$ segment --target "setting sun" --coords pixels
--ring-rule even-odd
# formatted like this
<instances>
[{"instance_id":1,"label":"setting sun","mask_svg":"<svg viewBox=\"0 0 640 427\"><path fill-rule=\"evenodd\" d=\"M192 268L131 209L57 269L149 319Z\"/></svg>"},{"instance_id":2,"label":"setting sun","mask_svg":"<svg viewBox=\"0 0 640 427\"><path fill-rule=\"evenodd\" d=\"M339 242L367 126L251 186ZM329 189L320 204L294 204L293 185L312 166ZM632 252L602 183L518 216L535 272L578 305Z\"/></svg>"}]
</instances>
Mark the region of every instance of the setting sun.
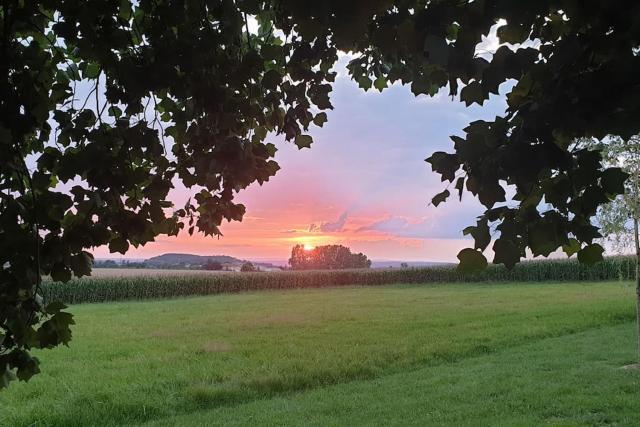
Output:
<instances>
[{"instance_id":1,"label":"setting sun","mask_svg":"<svg viewBox=\"0 0 640 427\"><path fill-rule=\"evenodd\" d=\"M315 246L308 244L304 244L304 250L306 251L310 251L314 249L315 247Z\"/></svg>"}]
</instances>

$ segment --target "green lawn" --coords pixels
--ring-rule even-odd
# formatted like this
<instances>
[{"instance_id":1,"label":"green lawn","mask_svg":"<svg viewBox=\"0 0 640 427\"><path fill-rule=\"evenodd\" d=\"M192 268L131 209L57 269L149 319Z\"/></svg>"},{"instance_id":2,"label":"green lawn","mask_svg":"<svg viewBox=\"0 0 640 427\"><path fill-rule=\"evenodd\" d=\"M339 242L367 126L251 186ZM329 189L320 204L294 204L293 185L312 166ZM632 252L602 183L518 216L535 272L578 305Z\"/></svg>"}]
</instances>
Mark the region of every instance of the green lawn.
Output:
<instances>
[{"instance_id":1,"label":"green lawn","mask_svg":"<svg viewBox=\"0 0 640 427\"><path fill-rule=\"evenodd\" d=\"M322 425L436 423L465 424L536 424L547 422L563 424L640 423L640 373L618 368L633 361L633 290L628 283L586 283L578 284L492 284L362 287L250 293L170 300L72 306L77 322L71 347L40 352L43 372L28 383L12 384L8 391L0 392L0 425L118 425L148 422L169 425L253 424L257 423Z\"/></svg>"},{"instance_id":2,"label":"green lawn","mask_svg":"<svg viewBox=\"0 0 640 427\"><path fill-rule=\"evenodd\" d=\"M341 426L367 425L396 426L452 425L457 426L512 425L609 425L640 426L640 372L625 371L619 367L628 360L631 354L629 343L634 340L633 329L628 324L600 328L566 336L550 338L504 350L495 354L469 358L456 362L432 366L371 380L358 381L320 388L290 396L261 400L235 406L222 407L170 418L151 423L155 426L214 425L294 425Z\"/></svg>"}]
</instances>

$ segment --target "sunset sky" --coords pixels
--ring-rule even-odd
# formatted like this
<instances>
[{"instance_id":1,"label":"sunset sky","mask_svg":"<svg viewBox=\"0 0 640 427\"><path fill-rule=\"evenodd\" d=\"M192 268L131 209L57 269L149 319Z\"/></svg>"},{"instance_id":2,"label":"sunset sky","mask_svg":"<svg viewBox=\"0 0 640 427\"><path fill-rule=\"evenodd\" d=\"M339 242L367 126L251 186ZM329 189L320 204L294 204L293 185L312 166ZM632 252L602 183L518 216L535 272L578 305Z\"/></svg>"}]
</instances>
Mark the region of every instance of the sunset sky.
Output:
<instances>
[{"instance_id":1,"label":"sunset sky","mask_svg":"<svg viewBox=\"0 0 640 427\"><path fill-rule=\"evenodd\" d=\"M375 91L365 92L349 79L343 67L348 58L342 58L332 97L334 107L324 128L311 127L315 142L310 149L300 149L276 136L268 137L278 148L276 159L282 168L274 178L263 186L254 185L240 193L238 199L246 205L247 213L242 223L225 223L222 227L223 237L219 239L197 235L190 237L185 233L177 237L160 236L155 242L126 254L131 258L144 258L168 252L184 252L208 255L225 254L247 259L287 259L294 244L343 244L376 260L455 261L457 252L471 243L460 233L464 227L475 223L474 219L481 211L480 204L467 193L461 203L455 198L437 208L429 205L430 198L446 186L424 160L434 151L452 151L451 135L459 135L469 122L478 119L491 119L505 110L504 97L496 96L483 106L466 107L457 100L453 100L443 91L433 98L422 95L416 98L407 87L395 85L382 93ZM177 189L171 197L179 206L192 194L185 189ZM113 257L106 248L99 248L94 252L97 257Z\"/></svg>"}]
</instances>

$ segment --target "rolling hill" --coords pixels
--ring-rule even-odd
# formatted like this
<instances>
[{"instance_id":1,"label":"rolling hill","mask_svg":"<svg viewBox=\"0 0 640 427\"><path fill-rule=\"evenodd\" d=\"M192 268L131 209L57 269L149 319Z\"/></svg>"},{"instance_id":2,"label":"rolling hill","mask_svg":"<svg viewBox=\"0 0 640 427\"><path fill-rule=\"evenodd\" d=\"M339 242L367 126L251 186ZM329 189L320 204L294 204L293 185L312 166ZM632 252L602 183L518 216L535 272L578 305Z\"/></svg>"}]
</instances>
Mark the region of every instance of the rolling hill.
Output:
<instances>
[{"instance_id":1,"label":"rolling hill","mask_svg":"<svg viewBox=\"0 0 640 427\"><path fill-rule=\"evenodd\" d=\"M162 268L163 267L179 265L189 266L202 265L208 262L209 260L231 265L242 264L244 260L225 255L214 255L208 256L191 254L175 253L169 253L149 258L143 262L150 267Z\"/></svg>"}]
</instances>

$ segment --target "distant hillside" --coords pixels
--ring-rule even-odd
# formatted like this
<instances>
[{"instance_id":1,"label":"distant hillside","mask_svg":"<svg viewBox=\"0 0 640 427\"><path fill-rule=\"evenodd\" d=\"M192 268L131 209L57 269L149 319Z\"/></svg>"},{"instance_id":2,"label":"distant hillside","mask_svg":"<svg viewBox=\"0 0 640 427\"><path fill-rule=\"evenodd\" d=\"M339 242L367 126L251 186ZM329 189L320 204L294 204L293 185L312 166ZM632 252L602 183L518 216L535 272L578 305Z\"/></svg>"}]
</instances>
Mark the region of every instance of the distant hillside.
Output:
<instances>
[{"instance_id":1,"label":"distant hillside","mask_svg":"<svg viewBox=\"0 0 640 427\"><path fill-rule=\"evenodd\" d=\"M243 263L243 260L233 257L225 255L216 255L206 256L190 254L174 253L167 253L144 260L146 265L152 267L160 267L173 266L182 264L186 266L204 265L208 260L220 262L222 264L229 264L234 265Z\"/></svg>"},{"instance_id":2,"label":"distant hillside","mask_svg":"<svg viewBox=\"0 0 640 427\"><path fill-rule=\"evenodd\" d=\"M248 260L245 260L225 255L201 255L177 253L167 253L145 260L141 263L143 268L180 269L202 269L207 262L219 262L225 270L234 271L239 271L241 266ZM254 260L253 265L263 271L271 271L281 269L276 265L265 262L255 262ZM121 267L127 267L123 264L120 264Z\"/></svg>"},{"instance_id":3,"label":"distant hillside","mask_svg":"<svg viewBox=\"0 0 640 427\"><path fill-rule=\"evenodd\" d=\"M248 260L241 259L226 255L202 255L179 253L167 253L144 260L123 259L112 260L106 259L96 260L95 268L150 268L173 269L201 269L209 260L219 262L226 269L234 271L239 270L240 266ZM409 261L405 262L396 260L373 260L371 268L401 268L402 264L406 263L408 267L424 267L450 265L456 265L452 263L434 262L423 262ZM287 266L288 260L270 259L253 259L252 263L264 271L278 270L282 266Z\"/></svg>"}]
</instances>

